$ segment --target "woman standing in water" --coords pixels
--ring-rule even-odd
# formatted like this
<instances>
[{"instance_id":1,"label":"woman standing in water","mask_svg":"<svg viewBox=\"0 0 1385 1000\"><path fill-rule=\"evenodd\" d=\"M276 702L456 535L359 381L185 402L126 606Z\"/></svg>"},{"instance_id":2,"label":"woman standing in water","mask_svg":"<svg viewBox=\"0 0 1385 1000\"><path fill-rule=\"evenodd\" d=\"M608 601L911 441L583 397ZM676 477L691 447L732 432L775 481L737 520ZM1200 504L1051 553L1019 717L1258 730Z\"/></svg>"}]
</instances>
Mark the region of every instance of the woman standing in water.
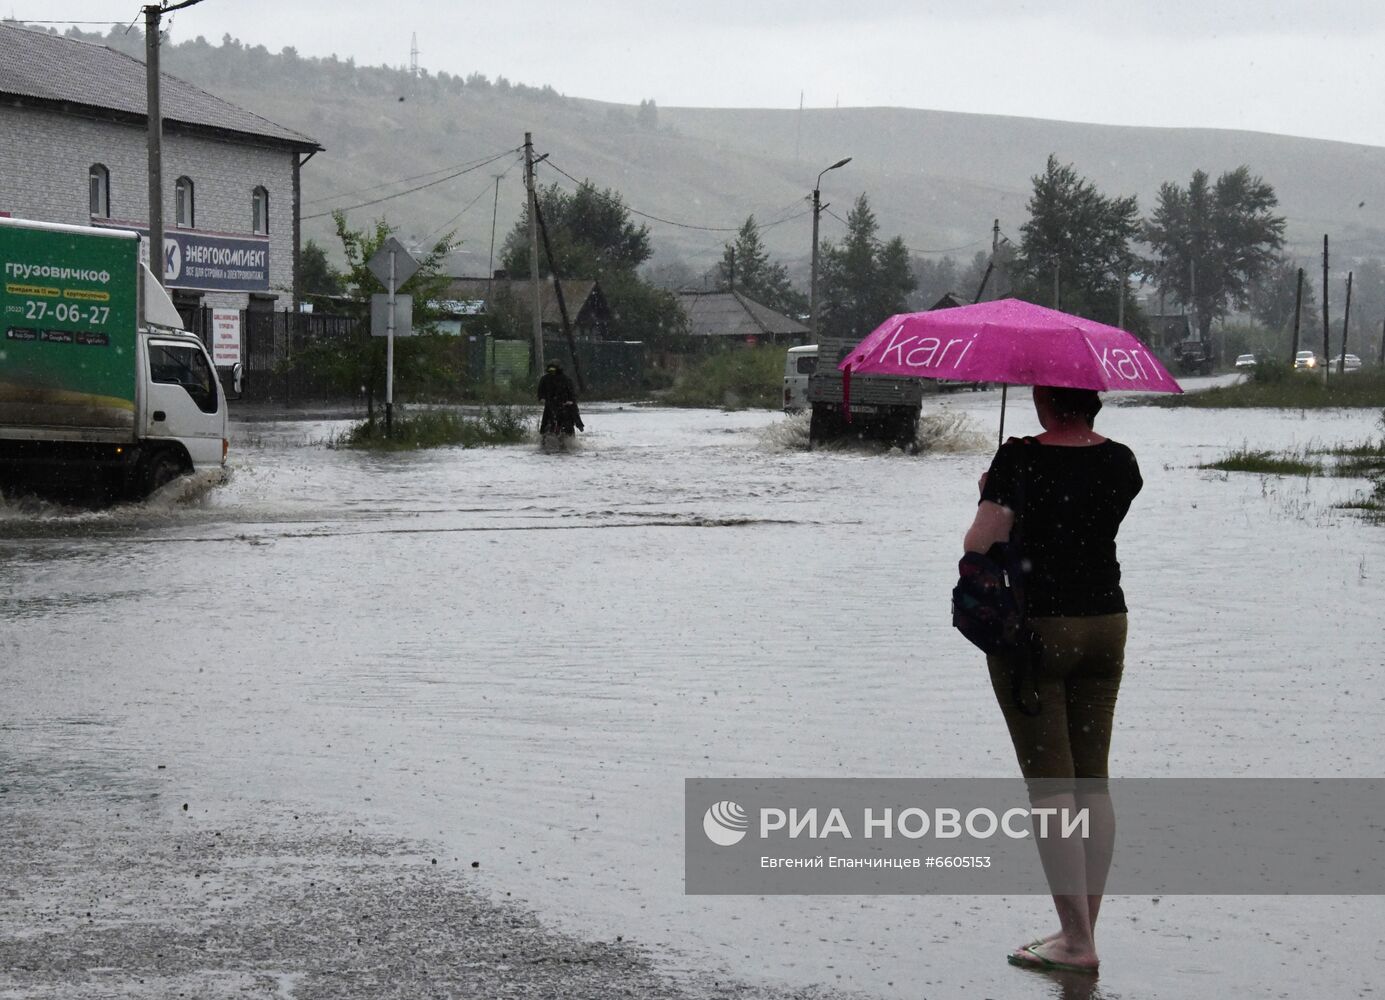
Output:
<instances>
[{"instance_id":1,"label":"woman standing in water","mask_svg":"<svg viewBox=\"0 0 1385 1000\"><path fill-rule=\"evenodd\" d=\"M1039 969L1096 972L1099 965L1094 933L1112 853L1116 822L1105 783L1114 709L1122 673L1127 622L1115 541L1118 528L1143 483L1131 449L1094 432L1094 421L1102 402L1094 390L1039 386L1033 390L1034 405L1043 431L1037 438L1009 439L997 452L981 483L981 501L964 541L965 551L985 553L1019 527L1024 558L1026 614L1042 650L1032 674L1040 708L1037 715L1026 714L1014 701L1015 677L1023 663L1013 655L988 656L991 680L1034 805L1088 811L1090 825L1087 839L1044 838L1036 841L1049 882L1083 890L1052 895L1060 925L1058 932L1016 948L1007 958L1012 964Z\"/></svg>"}]
</instances>

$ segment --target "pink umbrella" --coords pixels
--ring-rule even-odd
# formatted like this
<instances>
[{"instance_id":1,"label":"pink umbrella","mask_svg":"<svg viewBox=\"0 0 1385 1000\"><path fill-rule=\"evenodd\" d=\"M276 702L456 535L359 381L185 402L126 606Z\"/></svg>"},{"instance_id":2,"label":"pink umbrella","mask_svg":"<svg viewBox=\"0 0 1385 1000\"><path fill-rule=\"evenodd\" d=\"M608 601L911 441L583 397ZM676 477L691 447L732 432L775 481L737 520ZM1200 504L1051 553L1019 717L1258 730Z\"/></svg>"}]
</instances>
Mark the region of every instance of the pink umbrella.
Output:
<instances>
[{"instance_id":1,"label":"pink umbrella","mask_svg":"<svg viewBox=\"0 0 1385 1000\"><path fill-rule=\"evenodd\" d=\"M1143 343L1128 331L1014 299L1005 299L972 305L892 316L871 333L839 365L844 377L844 397L851 374L896 375L965 381L1060 386L1089 389L1181 393L1182 389Z\"/></svg>"}]
</instances>

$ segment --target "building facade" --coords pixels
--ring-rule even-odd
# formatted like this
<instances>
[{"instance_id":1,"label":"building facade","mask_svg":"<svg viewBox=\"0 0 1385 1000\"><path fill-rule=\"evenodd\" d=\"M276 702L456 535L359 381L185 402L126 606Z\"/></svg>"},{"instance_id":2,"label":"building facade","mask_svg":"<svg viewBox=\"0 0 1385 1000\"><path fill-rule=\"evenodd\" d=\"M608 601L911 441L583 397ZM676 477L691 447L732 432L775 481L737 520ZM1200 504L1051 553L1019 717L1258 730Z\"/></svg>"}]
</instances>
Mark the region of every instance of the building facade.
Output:
<instances>
[{"instance_id":1,"label":"building facade","mask_svg":"<svg viewBox=\"0 0 1385 1000\"><path fill-rule=\"evenodd\" d=\"M295 300L294 277L299 246L299 173L304 162L321 149L316 142L165 74L161 75L163 213L165 282L190 329L206 307L255 311L291 308ZM42 221L135 229L147 237L149 186L144 64L112 49L8 24L0 24L0 214Z\"/></svg>"}]
</instances>

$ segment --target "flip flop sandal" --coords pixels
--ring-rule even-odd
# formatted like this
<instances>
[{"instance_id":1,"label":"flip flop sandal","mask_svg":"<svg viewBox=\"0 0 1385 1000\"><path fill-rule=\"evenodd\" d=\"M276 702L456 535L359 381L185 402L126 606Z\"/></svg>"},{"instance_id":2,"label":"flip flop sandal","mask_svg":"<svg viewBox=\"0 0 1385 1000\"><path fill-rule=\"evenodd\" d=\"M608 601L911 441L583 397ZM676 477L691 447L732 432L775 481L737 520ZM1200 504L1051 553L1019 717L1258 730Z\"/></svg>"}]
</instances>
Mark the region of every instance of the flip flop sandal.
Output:
<instances>
[{"instance_id":1,"label":"flip flop sandal","mask_svg":"<svg viewBox=\"0 0 1385 1000\"><path fill-rule=\"evenodd\" d=\"M1017 951L1007 955L1007 962L1014 966L1042 971L1057 971L1074 972L1094 975L1098 973L1098 966L1086 966L1049 959L1033 950L1041 941L1023 947Z\"/></svg>"}]
</instances>

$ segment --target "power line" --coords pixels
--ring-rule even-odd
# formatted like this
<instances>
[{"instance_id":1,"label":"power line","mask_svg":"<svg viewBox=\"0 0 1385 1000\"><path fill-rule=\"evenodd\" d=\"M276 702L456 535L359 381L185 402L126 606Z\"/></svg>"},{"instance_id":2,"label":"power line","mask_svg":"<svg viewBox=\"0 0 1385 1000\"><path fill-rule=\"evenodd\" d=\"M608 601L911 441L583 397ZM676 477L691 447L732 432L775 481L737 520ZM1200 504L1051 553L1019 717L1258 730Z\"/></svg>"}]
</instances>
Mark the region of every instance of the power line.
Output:
<instances>
[{"instance_id":1,"label":"power line","mask_svg":"<svg viewBox=\"0 0 1385 1000\"><path fill-rule=\"evenodd\" d=\"M352 210L377 204L410 194L445 182L488 165L506 155L512 154L518 151L518 146L514 149L507 150L465 169L415 187L364 202L302 217L303 221L329 216L338 211L345 213Z\"/></svg>"},{"instance_id":2,"label":"power line","mask_svg":"<svg viewBox=\"0 0 1385 1000\"><path fill-rule=\"evenodd\" d=\"M957 252L979 246L988 242L988 237L961 246L943 249L913 249L905 245L905 249L908 253L918 255L944 254ZM829 209L825 208L821 210L844 225L849 225L846 221ZM884 241L876 240L877 245Z\"/></svg>"},{"instance_id":3,"label":"power line","mask_svg":"<svg viewBox=\"0 0 1385 1000\"><path fill-rule=\"evenodd\" d=\"M712 232L738 232L740 227L713 227L696 225L663 218L637 210L621 202L622 206L631 214L664 224L692 230ZM555 170L579 186L591 187L594 193L606 200L615 203L617 199L610 198L602 192L598 192L588 182L580 181L548 159L546 163Z\"/></svg>"},{"instance_id":4,"label":"power line","mask_svg":"<svg viewBox=\"0 0 1385 1000\"><path fill-rule=\"evenodd\" d=\"M477 160L472 160L424 172L419 174L378 183L355 189L337 192L305 201L303 205L311 205L330 200L368 192L396 184L406 183L432 176L447 171L456 171L470 168L478 164ZM515 150L508 150L489 158L493 159Z\"/></svg>"},{"instance_id":5,"label":"power line","mask_svg":"<svg viewBox=\"0 0 1385 1000\"><path fill-rule=\"evenodd\" d=\"M739 232L741 227L737 226L726 227L697 225L664 218L635 209L627 204L621 199L613 198L598 190L588 181L579 180L553 162L551 158L542 161L580 187L585 186L591 189L595 195L611 203L617 203L631 214L664 224L691 230L709 232L725 233ZM811 213L811 209L805 209L761 225L757 225L757 229L762 230L774 227L805 216Z\"/></svg>"},{"instance_id":6,"label":"power line","mask_svg":"<svg viewBox=\"0 0 1385 1000\"><path fill-rule=\"evenodd\" d=\"M430 240L436 235L449 227L460 219L485 194L491 190L491 184L488 184L454 216L433 230L423 238L425 243ZM522 157L515 160L499 177L495 178L497 181L505 176L522 161Z\"/></svg>"}]
</instances>

